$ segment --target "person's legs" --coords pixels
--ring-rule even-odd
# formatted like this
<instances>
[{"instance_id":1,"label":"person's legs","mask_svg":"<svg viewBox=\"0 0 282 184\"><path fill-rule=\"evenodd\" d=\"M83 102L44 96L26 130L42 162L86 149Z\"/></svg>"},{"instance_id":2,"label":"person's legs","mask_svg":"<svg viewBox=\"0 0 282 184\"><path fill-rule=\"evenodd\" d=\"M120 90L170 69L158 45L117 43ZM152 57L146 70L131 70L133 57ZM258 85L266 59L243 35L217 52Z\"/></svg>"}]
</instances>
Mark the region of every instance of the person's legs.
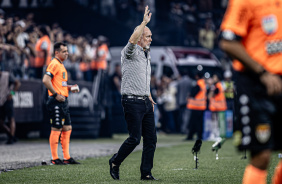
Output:
<instances>
[{"instance_id":1,"label":"person's legs","mask_svg":"<svg viewBox=\"0 0 282 184\"><path fill-rule=\"evenodd\" d=\"M129 136L123 143L120 148L117 154L112 158L112 162L116 165L120 165L129 154L134 150L136 146L140 144L141 136L141 124L143 117L145 113L145 105L143 100L127 99L122 99L122 103L124 110L125 118L127 125Z\"/></svg>"},{"instance_id":2,"label":"person's legs","mask_svg":"<svg viewBox=\"0 0 282 184\"><path fill-rule=\"evenodd\" d=\"M10 137L12 136L10 132L10 128L6 125L5 126L6 113L7 115L5 105L7 103L5 103L1 106L0 107L0 128L4 130L6 134Z\"/></svg>"},{"instance_id":3,"label":"person's legs","mask_svg":"<svg viewBox=\"0 0 282 184\"><path fill-rule=\"evenodd\" d=\"M10 126L10 132L12 137L16 136L15 135L16 127L15 118L13 117L9 120Z\"/></svg>"},{"instance_id":4,"label":"person's legs","mask_svg":"<svg viewBox=\"0 0 282 184\"><path fill-rule=\"evenodd\" d=\"M282 146L282 141L281 143L282 137L281 131L282 129L281 119L282 109L281 105L282 101L282 95L275 97L273 100L275 103L277 111L275 114L274 119L273 129L274 131L274 137L275 145L274 150L279 150L281 154ZM275 184L281 184L282 182L282 160L281 158L277 166L276 167L275 172L272 179L272 183Z\"/></svg>"},{"instance_id":5,"label":"person's legs","mask_svg":"<svg viewBox=\"0 0 282 184\"><path fill-rule=\"evenodd\" d=\"M151 175L151 170L153 167L154 151L155 153L157 139L156 132L156 130L154 122L154 114L152 106L150 101L148 100L146 100L146 106L148 111L145 115L142 122L142 127L143 145L142 160L140 168L141 174L141 176L144 176Z\"/></svg>"},{"instance_id":6,"label":"person's legs","mask_svg":"<svg viewBox=\"0 0 282 184\"><path fill-rule=\"evenodd\" d=\"M61 135L61 140L60 138L63 154L64 160L67 160L71 158L69 152L70 137L72 130L72 126L70 125L66 125L62 127L64 128L63 129Z\"/></svg>"},{"instance_id":7,"label":"person's legs","mask_svg":"<svg viewBox=\"0 0 282 184\"><path fill-rule=\"evenodd\" d=\"M5 132L5 134L6 132L8 136L11 137L12 137L12 135L10 131L10 128L6 125L5 124L4 120L1 119L0 122L0 128L4 130Z\"/></svg>"},{"instance_id":8,"label":"person's legs","mask_svg":"<svg viewBox=\"0 0 282 184\"><path fill-rule=\"evenodd\" d=\"M59 138L61 133L61 129L53 128L53 126L51 129L51 133L49 139L50 148L51 150L52 160L56 160L59 159L58 154L58 146Z\"/></svg>"},{"instance_id":9,"label":"person's legs","mask_svg":"<svg viewBox=\"0 0 282 184\"><path fill-rule=\"evenodd\" d=\"M191 110L191 116L189 120L188 127L188 134L186 139L188 140L192 140L193 138L193 136L196 131L197 118L197 114L196 110Z\"/></svg>"},{"instance_id":10,"label":"person's legs","mask_svg":"<svg viewBox=\"0 0 282 184\"><path fill-rule=\"evenodd\" d=\"M12 137L13 138L14 138L16 129L16 125L15 121L14 114L13 99L9 100L7 100L6 105L6 111L10 126L10 133Z\"/></svg>"},{"instance_id":11,"label":"person's legs","mask_svg":"<svg viewBox=\"0 0 282 184\"><path fill-rule=\"evenodd\" d=\"M62 113L61 111L59 102L54 98L53 97L49 97L46 104L50 116L51 130L49 141L51 152L52 158L51 163L56 165L60 165L65 164L59 159L58 154L58 148L59 138L61 134L62 128L62 121L61 117Z\"/></svg>"},{"instance_id":12,"label":"person's legs","mask_svg":"<svg viewBox=\"0 0 282 184\"><path fill-rule=\"evenodd\" d=\"M204 116L203 118L204 114L204 111L197 111L195 112L197 116L197 122L194 124L196 124L197 138L198 139L202 139L203 131L203 125L204 121L203 123Z\"/></svg>"},{"instance_id":13,"label":"person's legs","mask_svg":"<svg viewBox=\"0 0 282 184\"><path fill-rule=\"evenodd\" d=\"M235 130L234 134L235 140L240 140L237 142L235 142L240 150L246 150L246 149L251 151L251 157L250 164L246 168L243 179L243 184L249 184L253 183L260 184L266 184L267 170L268 165L270 160L271 152L274 146L274 137L273 116L277 111L273 102L270 97L266 93L265 88L260 82L257 78L251 77L245 74L240 74L237 78L238 86L237 90L238 98L236 98L236 115Z\"/></svg>"},{"instance_id":14,"label":"person's legs","mask_svg":"<svg viewBox=\"0 0 282 184\"><path fill-rule=\"evenodd\" d=\"M270 160L271 152L270 150L265 150L258 153L252 153L251 161L250 164L246 167L242 183L245 184L255 184L253 183L260 184L266 184L267 170L268 165Z\"/></svg>"},{"instance_id":15,"label":"person's legs","mask_svg":"<svg viewBox=\"0 0 282 184\"><path fill-rule=\"evenodd\" d=\"M12 144L16 141L15 136L15 131L16 127L13 110L13 100L7 100L1 108L0 127L6 132L8 136L8 140L6 144ZM9 126L8 127L5 123L6 116L7 117L9 122Z\"/></svg>"}]
</instances>

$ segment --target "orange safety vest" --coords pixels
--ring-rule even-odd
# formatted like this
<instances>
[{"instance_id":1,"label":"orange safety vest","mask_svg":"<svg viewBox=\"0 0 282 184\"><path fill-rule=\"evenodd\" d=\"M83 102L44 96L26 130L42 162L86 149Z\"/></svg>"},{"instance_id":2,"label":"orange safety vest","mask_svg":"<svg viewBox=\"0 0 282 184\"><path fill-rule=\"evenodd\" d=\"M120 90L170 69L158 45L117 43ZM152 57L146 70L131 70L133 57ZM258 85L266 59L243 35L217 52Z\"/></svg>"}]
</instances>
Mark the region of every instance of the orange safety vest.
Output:
<instances>
[{"instance_id":1,"label":"orange safety vest","mask_svg":"<svg viewBox=\"0 0 282 184\"><path fill-rule=\"evenodd\" d=\"M102 45L98 47L98 52L97 50L98 56L98 57L96 61L92 61L91 64L91 69L93 69L100 70L98 69L106 70L107 68L107 55L109 51L108 48L107 44L102 44ZM101 52L103 52L103 54L101 55L98 54Z\"/></svg>"},{"instance_id":2,"label":"orange safety vest","mask_svg":"<svg viewBox=\"0 0 282 184\"><path fill-rule=\"evenodd\" d=\"M209 109L212 111L225 111L227 108L226 101L223 88L220 82L217 82L215 86L219 89L219 93L215 95L211 98L210 97Z\"/></svg>"},{"instance_id":3,"label":"orange safety vest","mask_svg":"<svg viewBox=\"0 0 282 184\"><path fill-rule=\"evenodd\" d=\"M44 36L37 41L35 48L36 52L35 63L34 67L43 67L44 65L45 64L48 66L51 61L52 58L51 53L51 43L50 38L46 35ZM48 46L46 52L47 50L47 58L46 63L44 63L45 61L44 52L45 51L41 49L41 46L44 41L47 42Z\"/></svg>"},{"instance_id":4,"label":"orange safety vest","mask_svg":"<svg viewBox=\"0 0 282 184\"><path fill-rule=\"evenodd\" d=\"M200 90L196 96L194 97L196 98L189 98L188 100L187 107L188 109L197 110L205 110L206 108L206 85L204 79L199 79L197 82L197 84L200 88Z\"/></svg>"},{"instance_id":5,"label":"orange safety vest","mask_svg":"<svg viewBox=\"0 0 282 184\"><path fill-rule=\"evenodd\" d=\"M80 71L84 72L88 71L90 67L88 62L86 62L82 61L82 63L81 61L79 67L80 65Z\"/></svg>"}]
</instances>

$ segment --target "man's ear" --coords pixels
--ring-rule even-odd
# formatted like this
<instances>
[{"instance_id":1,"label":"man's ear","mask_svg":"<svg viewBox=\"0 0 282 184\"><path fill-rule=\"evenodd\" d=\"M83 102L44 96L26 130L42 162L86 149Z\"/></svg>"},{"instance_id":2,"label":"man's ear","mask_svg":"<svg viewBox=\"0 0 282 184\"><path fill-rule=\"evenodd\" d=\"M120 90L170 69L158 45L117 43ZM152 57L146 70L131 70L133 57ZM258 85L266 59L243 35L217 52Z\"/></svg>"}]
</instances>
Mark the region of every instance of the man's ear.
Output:
<instances>
[{"instance_id":1,"label":"man's ear","mask_svg":"<svg viewBox=\"0 0 282 184\"><path fill-rule=\"evenodd\" d=\"M139 43L140 43L143 36L143 34L142 34L139 39L138 42Z\"/></svg>"}]
</instances>

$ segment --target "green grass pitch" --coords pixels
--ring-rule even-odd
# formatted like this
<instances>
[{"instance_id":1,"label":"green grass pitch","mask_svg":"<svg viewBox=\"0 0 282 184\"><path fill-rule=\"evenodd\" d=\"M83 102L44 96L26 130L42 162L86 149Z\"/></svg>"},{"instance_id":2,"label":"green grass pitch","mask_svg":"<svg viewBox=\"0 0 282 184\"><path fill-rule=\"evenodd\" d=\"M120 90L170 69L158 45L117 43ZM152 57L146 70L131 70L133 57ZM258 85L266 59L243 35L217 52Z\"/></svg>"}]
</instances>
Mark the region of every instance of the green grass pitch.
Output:
<instances>
[{"instance_id":1,"label":"green grass pitch","mask_svg":"<svg viewBox=\"0 0 282 184\"><path fill-rule=\"evenodd\" d=\"M200 154L198 156L199 160L198 169L195 171L195 162L191 151L194 141L182 141L185 136L175 135L160 135L158 138L158 144L167 144L170 146L161 147L157 147L155 154L154 165L152 172L154 177L160 180L149 182L150 183L175 183L179 184L183 183L196 184L240 184L241 182L245 167L250 160L240 158L245 154L242 152L237 152L235 147L232 144L232 139L227 140L219 151L219 159L216 160L215 152L210 151L213 142L203 141ZM7 184L23 183L30 184L56 184L101 183L120 183L124 184L141 183L148 183L147 181L140 181L140 173L141 151L137 151L130 154L120 167L120 180L116 181L112 179L109 173L109 168L108 161L110 156L105 157L91 158L85 160L81 160L82 165L72 165L58 166L52 165L26 168L9 172L2 172L0 175L0 184ZM268 183L271 183L271 179L275 168L279 160L277 156L278 152L274 152L272 157L268 175ZM115 136L114 140L110 139L96 140L95 141L105 142L115 141L119 143L127 137L123 135L121 136Z\"/></svg>"}]
</instances>

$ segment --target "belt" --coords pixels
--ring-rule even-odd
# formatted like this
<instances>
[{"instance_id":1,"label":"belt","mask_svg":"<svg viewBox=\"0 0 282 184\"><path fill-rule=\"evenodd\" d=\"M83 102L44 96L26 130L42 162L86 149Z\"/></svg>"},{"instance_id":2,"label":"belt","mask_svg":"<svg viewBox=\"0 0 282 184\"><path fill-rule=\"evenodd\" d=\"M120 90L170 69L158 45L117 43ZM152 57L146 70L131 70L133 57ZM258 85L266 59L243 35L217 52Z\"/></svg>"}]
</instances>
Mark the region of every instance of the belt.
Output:
<instances>
[{"instance_id":1,"label":"belt","mask_svg":"<svg viewBox=\"0 0 282 184\"><path fill-rule=\"evenodd\" d=\"M145 99L149 97L147 96L143 96L129 95L122 95L122 98L125 99L134 99L147 100Z\"/></svg>"}]
</instances>

